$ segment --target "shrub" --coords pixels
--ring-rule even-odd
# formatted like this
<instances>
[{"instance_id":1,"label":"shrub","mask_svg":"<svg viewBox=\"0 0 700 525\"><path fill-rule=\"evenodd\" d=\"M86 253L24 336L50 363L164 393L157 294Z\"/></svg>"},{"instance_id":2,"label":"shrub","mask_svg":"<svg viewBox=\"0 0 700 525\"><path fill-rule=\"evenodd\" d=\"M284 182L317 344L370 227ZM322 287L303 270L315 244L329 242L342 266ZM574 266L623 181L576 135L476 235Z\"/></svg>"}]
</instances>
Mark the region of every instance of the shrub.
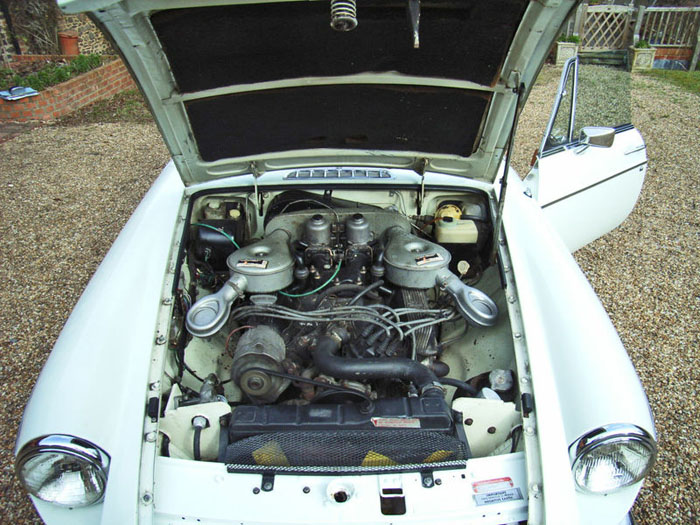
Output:
<instances>
[{"instance_id":1,"label":"shrub","mask_svg":"<svg viewBox=\"0 0 700 525\"><path fill-rule=\"evenodd\" d=\"M645 39L640 39L635 43L634 47L640 49L646 49L651 47L651 46L648 41L644 40Z\"/></svg>"},{"instance_id":2,"label":"shrub","mask_svg":"<svg viewBox=\"0 0 700 525\"><path fill-rule=\"evenodd\" d=\"M49 63L34 73L24 75L16 74L12 69L4 69L0 70L0 89L4 90L14 86L23 86L32 88L39 91L68 80L73 77L99 67L102 63L102 56L95 54L89 55L79 55L69 63Z\"/></svg>"},{"instance_id":3,"label":"shrub","mask_svg":"<svg viewBox=\"0 0 700 525\"><path fill-rule=\"evenodd\" d=\"M558 38L558 42L568 42L578 44L580 43L580 39L578 36L574 35L567 35L563 34Z\"/></svg>"}]
</instances>

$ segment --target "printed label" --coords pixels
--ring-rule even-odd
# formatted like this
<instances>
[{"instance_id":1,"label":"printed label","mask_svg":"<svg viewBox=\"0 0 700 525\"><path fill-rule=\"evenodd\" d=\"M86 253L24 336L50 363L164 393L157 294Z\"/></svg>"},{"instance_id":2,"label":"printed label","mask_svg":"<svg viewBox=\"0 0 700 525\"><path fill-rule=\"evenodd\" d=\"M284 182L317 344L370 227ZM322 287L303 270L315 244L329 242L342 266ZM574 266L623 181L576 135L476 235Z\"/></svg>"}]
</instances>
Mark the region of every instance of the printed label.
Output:
<instances>
[{"instance_id":1,"label":"printed label","mask_svg":"<svg viewBox=\"0 0 700 525\"><path fill-rule=\"evenodd\" d=\"M263 269L267 268L268 264L268 260L254 260L244 259L237 262L236 265L237 267L252 268L258 268Z\"/></svg>"},{"instance_id":2,"label":"printed label","mask_svg":"<svg viewBox=\"0 0 700 525\"><path fill-rule=\"evenodd\" d=\"M518 500L523 500L522 494L519 488L511 488L513 489L504 490L482 494L476 494L473 496L477 505L478 506L495 504Z\"/></svg>"},{"instance_id":3,"label":"printed label","mask_svg":"<svg viewBox=\"0 0 700 525\"><path fill-rule=\"evenodd\" d=\"M484 480L472 483L473 491L476 493L485 493L506 490L514 487L514 483L510 477L504 477L487 480Z\"/></svg>"},{"instance_id":4,"label":"printed label","mask_svg":"<svg viewBox=\"0 0 700 525\"><path fill-rule=\"evenodd\" d=\"M371 420L372 424L376 427L387 428L421 428L420 420L417 418L400 418L378 417L372 417Z\"/></svg>"},{"instance_id":5,"label":"printed label","mask_svg":"<svg viewBox=\"0 0 700 525\"><path fill-rule=\"evenodd\" d=\"M415 260L417 266L421 266L429 263L442 261L445 259L438 253L433 253L435 254L426 255L418 257Z\"/></svg>"}]
</instances>

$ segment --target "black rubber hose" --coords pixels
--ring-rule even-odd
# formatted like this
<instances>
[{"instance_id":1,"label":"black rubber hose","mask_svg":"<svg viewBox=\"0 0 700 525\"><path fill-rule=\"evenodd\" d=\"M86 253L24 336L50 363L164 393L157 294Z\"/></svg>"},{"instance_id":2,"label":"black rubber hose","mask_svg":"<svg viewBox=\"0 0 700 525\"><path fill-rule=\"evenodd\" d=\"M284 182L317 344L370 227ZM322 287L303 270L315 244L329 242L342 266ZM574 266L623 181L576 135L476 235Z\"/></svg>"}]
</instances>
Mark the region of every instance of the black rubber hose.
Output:
<instances>
[{"instance_id":1,"label":"black rubber hose","mask_svg":"<svg viewBox=\"0 0 700 525\"><path fill-rule=\"evenodd\" d=\"M354 380L370 380L396 378L413 382L423 395L444 395L434 372L418 362L407 358L381 358L353 359L340 357L335 355L340 346L338 340L326 335L319 337L313 356L314 362L319 371L332 377Z\"/></svg>"},{"instance_id":2,"label":"black rubber hose","mask_svg":"<svg viewBox=\"0 0 700 525\"><path fill-rule=\"evenodd\" d=\"M323 300L326 297L333 294L337 294L347 292L362 292L365 287L361 285L351 284L340 284L326 289L319 293L316 298L315 304L316 308Z\"/></svg>"},{"instance_id":3,"label":"black rubber hose","mask_svg":"<svg viewBox=\"0 0 700 525\"><path fill-rule=\"evenodd\" d=\"M445 385L453 386L464 391L472 397L476 396L478 392L474 387L467 382L452 378L443 377L440 378L440 382Z\"/></svg>"},{"instance_id":4,"label":"black rubber hose","mask_svg":"<svg viewBox=\"0 0 700 525\"><path fill-rule=\"evenodd\" d=\"M198 461L201 460L201 455L200 446L202 427L196 426L194 429L193 450L194 460Z\"/></svg>"},{"instance_id":5,"label":"black rubber hose","mask_svg":"<svg viewBox=\"0 0 700 525\"><path fill-rule=\"evenodd\" d=\"M368 293L384 284L384 281L380 279L365 288L352 298L348 305L349 306L354 305L361 298Z\"/></svg>"}]
</instances>

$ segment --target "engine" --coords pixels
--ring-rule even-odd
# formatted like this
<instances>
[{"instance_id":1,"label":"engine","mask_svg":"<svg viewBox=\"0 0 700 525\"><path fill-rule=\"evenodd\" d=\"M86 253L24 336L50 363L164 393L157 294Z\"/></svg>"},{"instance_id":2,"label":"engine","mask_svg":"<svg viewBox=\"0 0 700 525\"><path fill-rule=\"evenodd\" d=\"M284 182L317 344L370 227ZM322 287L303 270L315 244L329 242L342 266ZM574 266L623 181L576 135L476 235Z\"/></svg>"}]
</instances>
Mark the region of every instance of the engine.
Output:
<instances>
[{"instance_id":1,"label":"engine","mask_svg":"<svg viewBox=\"0 0 700 525\"><path fill-rule=\"evenodd\" d=\"M451 255L446 248L411 233L411 223L399 213L373 210L345 212L334 210L280 214L268 222L264 238L232 252L226 260L230 277L216 293L203 297L189 309L186 320L187 330L196 337L209 337L233 322L240 333L235 350L231 378L253 403L273 403L293 384L298 402L316 402L320 399L352 400L373 399L439 390L439 377L445 376L450 369L439 361L438 329L441 324L461 317L474 326L491 326L497 318L497 306L487 295L470 286L449 270ZM333 337L339 345L332 353L320 350L322 338ZM435 297L435 288L444 292L444 297Z\"/></svg>"},{"instance_id":2,"label":"engine","mask_svg":"<svg viewBox=\"0 0 700 525\"><path fill-rule=\"evenodd\" d=\"M442 329L447 325L490 327L497 322L498 309L492 298L466 282L482 270L484 245L478 245L479 231L468 232L473 242L463 242L466 219L454 215L455 204L447 204L422 224L395 210L353 203L335 206L307 198L270 204L260 236L232 246L223 241L244 238L240 206L232 205L223 210L225 220L211 219L197 224L189 252L190 272L199 287L212 289L184 308L186 331L179 333L181 344L189 337L204 341L225 337L225 348L233 355L228 378L210 374L204 382L209 389L231 381L242 395L223 425L217 458L240 470L255 471L260 467L384 466L438 461L432 452L449 451L450 460L464 460L470 454L459 417L445 401L445 386L456 387L462 395L476 395L475 386L448 376L451 368L441 358L444 349ZM184 344L179 345L178 357L184 367ZM433 240L425 233L428 226L433 223ZM192 404L204 399L194 394ZM389 457L376 451L389 450Z\"/></svg>"}]
</instances>

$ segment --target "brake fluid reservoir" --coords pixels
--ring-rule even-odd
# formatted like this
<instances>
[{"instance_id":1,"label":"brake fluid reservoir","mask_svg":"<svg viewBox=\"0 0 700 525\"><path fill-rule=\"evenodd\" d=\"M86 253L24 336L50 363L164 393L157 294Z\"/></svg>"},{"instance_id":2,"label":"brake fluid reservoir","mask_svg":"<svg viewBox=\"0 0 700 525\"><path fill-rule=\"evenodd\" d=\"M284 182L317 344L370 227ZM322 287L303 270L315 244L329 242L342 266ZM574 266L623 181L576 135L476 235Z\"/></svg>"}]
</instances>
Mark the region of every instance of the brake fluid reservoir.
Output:
<instances>
[{"instance_id":1,"label":"brake fluid reservoir","mask_svg":"<svg viewBox=\"0 0 700 525\"><path fill-rule=\"evenodd\" d=\"M478 239L478 230L474 221L470 219L463 219L450 216L443 216L436 221L434 231L435 237L438 243L455 243L476 244Z\"/></svg>"}]
</instances>

